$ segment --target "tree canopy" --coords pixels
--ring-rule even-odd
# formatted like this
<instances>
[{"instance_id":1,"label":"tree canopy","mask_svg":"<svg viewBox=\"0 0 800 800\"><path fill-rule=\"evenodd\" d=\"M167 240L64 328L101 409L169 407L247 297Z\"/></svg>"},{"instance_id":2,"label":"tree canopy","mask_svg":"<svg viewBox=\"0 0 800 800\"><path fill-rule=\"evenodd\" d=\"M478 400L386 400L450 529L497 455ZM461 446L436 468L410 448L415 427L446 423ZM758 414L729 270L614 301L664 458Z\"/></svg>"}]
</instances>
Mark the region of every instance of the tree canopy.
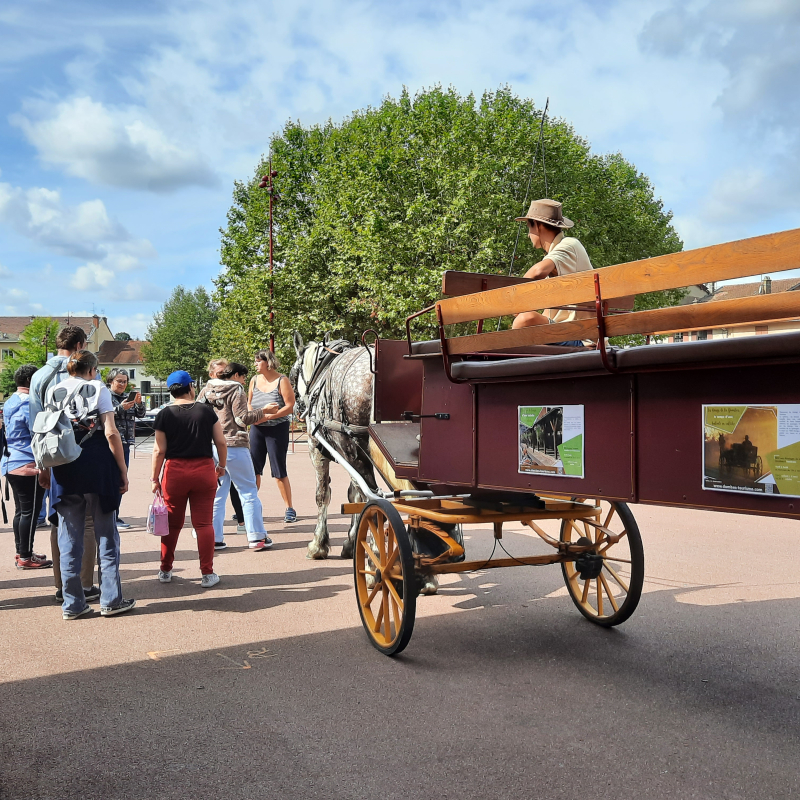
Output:
<instances>
[{"instance_id":1,"label":"tree canopy","mask_svg":"<svg viewBox=\"0 0 800 800\"><path fill-rule=\"evenodd\" d=\"M129 333L122 331L124 332L119 332L114 335L114 340L121 341L130 341L133 339Z\"/></svg>"},{"instance_id":2,"label":"tree canopy","mask_svg":"<svg viewBox=\"0 0 800 800\"><path fill-rule=\"evenodd\" d=\"M438 299L445 269L507 274L533 155L539 140L541 111L506 87L477 99L437 87L412 96L405 90L398 99L387 97L379 107L360 110L341 122L308 127L291 120L271 141L272 164L280 197L274 204L275 255L274 296L276 346L282 356L290 356L291 331L298 328L306 338L328 330L352 339L370 327L384 336L403 336L405 317ZM677 251L683 246L648 178L618 153L597 156L565 119L547 119L543 139L547 180L538 160L528 199L549 196L564 203L564 213L577 224L568 234L580 237L596 268ZM214 351L244 359L269 339L268 194L257 186L269 163L263 158L250 181L236 183L221 246L222 271L215 284L221 312L214 330ZM512 271L519 276L544 255L533 251L523 232ZM681 295L661 293L638 301L647 306L672 304ZM432 335L429 318L418 319L416 335Z\"/></svg>"},{"instance_id":3,"label":"tree canopy","mask_svg":"<svg viewBox=\"0 0 800 800\"><path fill-rule=\"evenodd\" d=\"M147 342L142 348L142 355L147 373L161 380L166 379L171 372L180 369L187 370L196 380L204 376L206 363L209 358L211 334L217 312L217 306L203 287L191 290L178 286L156 315L147 330Z\"/></svg>"},{"instance_id":4,"label":"tree canopy","mask_svg":"<svg viewBox=\"0 0 800 800\"><path fill-rule=\"evenodd\" d=\"M41 368L46 362L48 352L56 353L56 340L60 327L58 321L49 317L36 317L22 331L17 348L13 351L13 355L6 360L4 369L0 377L0 391L5 397L13 393L16 389L14 381L14 373L21 366L27 364L33 364Z\"/></svg>"}]
</instances>

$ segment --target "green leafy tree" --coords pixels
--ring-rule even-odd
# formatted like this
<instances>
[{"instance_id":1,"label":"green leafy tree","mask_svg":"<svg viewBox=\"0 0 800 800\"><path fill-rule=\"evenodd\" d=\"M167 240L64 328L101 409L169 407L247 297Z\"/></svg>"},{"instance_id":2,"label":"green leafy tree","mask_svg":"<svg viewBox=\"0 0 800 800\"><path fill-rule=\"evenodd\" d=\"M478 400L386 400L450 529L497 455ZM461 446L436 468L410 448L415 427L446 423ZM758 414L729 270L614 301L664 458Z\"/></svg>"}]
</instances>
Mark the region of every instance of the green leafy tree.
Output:
<instances>
[{"instance_id":1,"label":"green leafy tree","mask_svg":"<svg viewBox=\"0 0 800 800\"><path fill-rule=\"evenodd\" d=\"M274 217L276 270L273 278L268 271L268 195L257 183L269 166L263 158L250 181L236 183L221 246L222 271L215 284L221 311L214 330L213 349L229 357L248 358L269 340L269 288L274 285L275 341L284 362L291 357L291 332L296 328L307 338L329 330L354 339L366 328L374 328L383 336L403 336L405 317L438 299L445 269L507 274L533 155L538 145L541 111L506 87L478 98L437 87L412 96L405 90L398 99L387 97L379 107L358 111L343 122L307 127L291 120L271 141L272 166L278 173ZM543 130L547 184L539 161L528 199L546 196L561 200L596 268L681 250L682 244L648 178L619 154L596 155L565 119L548 119ZM512 273L521 275L544 254L535 253L522 234ZM656 293L639 300L641 308L672 304L678 294ZM429 316L415 322L415 336L435 335Z\"/></svg>"},{"instance_id":2,"label":"green leafy tree","mask_svg":"<svg viewBox=\"0 0 800 800\"><path fill-rule=\"evenodd\" d=\"M15 391L14 374L19 367L25 364L33 364L41 368L46 362L48 352L56 353L56 338L60 328L58 321L49 317L37 317L32 320L21 333L18 345L13 354L6 362L3 371L0 375L0 391L5 397Z\"/></svg>"},{"instance_id":3,"label":"green leafy tree","mask_svg":"<svg viewBox=\"0 0 800 800\"><path fill-rule=\"evenodd\" d=\"M126 332L118 332L114 337L115 340L120 341L131 341L132 339L131 335Z\"/></svg>"},{"instance_id":4,"label":"green leafy tree","mask_svg":"<svg viewBox=\"0 0 800 800\"><path fill-rule=\"evenodd\" d=\"M172 372L179 369L187 370L196 380L204 375L206 362L209 357L211 333L217 313L216 304L202 286L192 291L178 285L146 330L148 342L142 348L142 354L147 373L163 381Z\"/></svg>"}]
</instances>

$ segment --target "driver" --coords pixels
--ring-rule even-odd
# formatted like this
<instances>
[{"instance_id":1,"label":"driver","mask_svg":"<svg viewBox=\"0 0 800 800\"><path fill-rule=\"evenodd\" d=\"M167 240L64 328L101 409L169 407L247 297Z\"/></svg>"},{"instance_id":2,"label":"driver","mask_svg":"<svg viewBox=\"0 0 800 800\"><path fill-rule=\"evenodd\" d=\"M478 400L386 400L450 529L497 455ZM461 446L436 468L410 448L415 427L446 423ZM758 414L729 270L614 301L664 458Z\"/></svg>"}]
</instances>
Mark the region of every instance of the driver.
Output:
<instances>
[{"instance_id":1,"label":"driver","mask_svg":"<svg viewBox=\"0 0 800 800\"><path fill-rule=\"evenodd\" d=\"M527 215L516 219L527 223L529 238L534 248L543 250L546 256L525 273L524 278L539 280L593 269L587 252L578 239L564 236L564 230L574 227L574 223L562 215L562 204L549 198L532 201ZM545 324L566 322L593 317L590 312L561 309L546 309L542 312L532 311L516 314L512 325L513 329ZM559 346L583 346L583 342L579 340L552 343Z\"/></svg>"}]
</instances>

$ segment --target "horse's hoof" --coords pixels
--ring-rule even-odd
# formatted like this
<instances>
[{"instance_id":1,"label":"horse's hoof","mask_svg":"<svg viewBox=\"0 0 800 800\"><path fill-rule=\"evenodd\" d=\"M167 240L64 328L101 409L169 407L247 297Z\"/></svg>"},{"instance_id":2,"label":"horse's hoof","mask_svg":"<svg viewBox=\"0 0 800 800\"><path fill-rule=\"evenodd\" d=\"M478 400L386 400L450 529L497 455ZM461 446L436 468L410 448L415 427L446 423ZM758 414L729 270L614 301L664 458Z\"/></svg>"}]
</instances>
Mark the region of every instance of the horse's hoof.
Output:
<instances>
[{"instance_id":1,"label":"horse's hoof","mask_svg":"<svg viewBox=\"0 0 800 800\"><path fill-rule=\"evenodd\" d=\"M418 575L419 595L435 595L438 591L438 580L435 575Z\"/></svg>"},{"instance_id":2,"label":"horse's hoof","mask_svg":"<svg viewBox=\"0 0 800 800\"><path fill-rule=\"evenodd\" d=\"M307 549L306 558L316 560L322 560L327 559L329 551L329 547L325 547L312 542L308 545Z\"/></svg>"},{"instance_id":3,"label":"horse's hoof","mask_svg":"<svg viewBox=\"0 0 800 800\"><path fill-rule=\"evenodd\" d=\"M341 553L341 558L346 559L352 559L354 554L354 546L349 540L343 545Z\"/></svg>"}]
</instances>

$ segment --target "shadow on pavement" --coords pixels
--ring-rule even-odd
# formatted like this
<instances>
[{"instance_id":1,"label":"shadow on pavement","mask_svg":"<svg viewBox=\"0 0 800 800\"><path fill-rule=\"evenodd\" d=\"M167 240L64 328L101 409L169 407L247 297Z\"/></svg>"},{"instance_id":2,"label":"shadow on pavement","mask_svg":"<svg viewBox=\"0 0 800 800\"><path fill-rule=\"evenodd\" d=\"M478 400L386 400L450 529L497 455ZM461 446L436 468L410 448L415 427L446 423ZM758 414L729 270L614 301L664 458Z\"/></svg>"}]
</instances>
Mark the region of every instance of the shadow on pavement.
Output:
<instances>
[{"instance_id":1,"label":"shadow on pavement","mask_svg":"<svg viewBox=\"0 0 800 800\"><path fill-rule=\"evenodd\" d=\"M0 698L7 723L0 730L3 757L0 798L45 800L200 797L245 800L256 798L459 798L703 798L788 797L800 788L797 754L800 726L797 660L799 600L710 606L679 605L672 590L646 595L641 612L619 630L598 629L582 619L566 597L545 600L525 609L517 603L419 619L410 646L402 657L390 660L373 650L360 627L164 657L105 668L0 685Z\"/></svg>"}]
</instances>

